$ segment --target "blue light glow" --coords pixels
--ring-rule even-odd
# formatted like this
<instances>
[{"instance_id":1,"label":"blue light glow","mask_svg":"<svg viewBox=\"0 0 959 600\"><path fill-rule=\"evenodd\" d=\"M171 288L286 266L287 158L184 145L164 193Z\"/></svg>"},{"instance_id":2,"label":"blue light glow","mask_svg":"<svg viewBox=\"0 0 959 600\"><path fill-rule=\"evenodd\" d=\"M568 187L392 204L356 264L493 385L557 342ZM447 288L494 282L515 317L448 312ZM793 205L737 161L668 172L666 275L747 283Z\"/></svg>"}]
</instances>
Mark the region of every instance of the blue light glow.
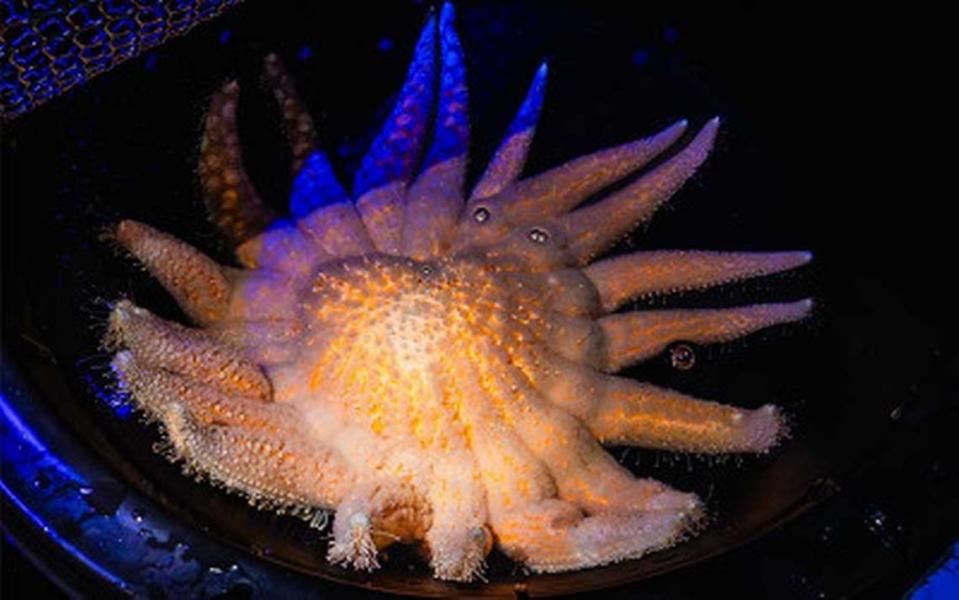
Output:
<instances>
[{"instance_id":1,"label":"blue light glow","mask_svg":"<svg viewBox=\"0 0 959 600\"><path fill-rule=\"evenodd\" d=\"M548 72L548 65L544 62L537 70L524 101L507 131L507 137L535 129L537 124L543 103Z\"/></svg>"},{"instance_id":2,"label":"blue light glow","mask_svg":"<svg viewBox=\"0 0 959 600\"><path fill-rule=\"evenodd\" d=\"M461 44L453 25L454 11L451 3L445 3L440 14L440 34L442 66L438 104L432 144L423 165L424 170L434 165L466 154L469 146L468 104L465 65L465 61Z\"/></svg>"},{"instance_id":3,"label":"blue light glow","mask_svg":"<svg viewBox=\"0 0 959 600\"><path fill-rule=\"evenodd\" d=\"M165 3L106 0L99 2L62 2L51 0L36 0L27 3L2 0L0 4L0 28L5 38L0 47L0 109L4 117L17 116L126 60L177 35L181 35L200 22L218 14L240 0L177 0ZM230 30L224 30L219 42L226 43L230 37Z\"/></svg>"},{"instance_id":4,"label":"blue light glow","mask_svg":"<svg viewBox=\"0 0 959 600\"><path fill-rule=\"evenodd\" d=\"M936 569L910 596L910 600L950 600L959 597L959 540L951 547L951 556Z\"/></svg>"},{"instance_id":5,"label":"blue light glow","mask_svg":"<svg viewBox=\"0 0 959 600\"><path fill-rule=\"evenodd\" d=\"M315 150L306 158L300 171L294 180L289 205L291 214L296 218L301 218L319 207L340 202L345 202L349 201L348 195L339 182L324 152Z\"/></svg>"},{"instance_id":6,"label":"blue light glow","mask_svg":"<svg viewBox=\"0 0 959 600\"><path fill-rule=\"evenodd\" d=\"M126 583L118 579L95 562L73 544L61 536L50 520L52 516L77 518L94 511L80 498L80 491L90 485L85 479L64 463L50 450L20 418L4 396L0 393L0 445L2 449L3 477L0 481L0 492L12 503L15 508L35 526L92 571L118 589L130 591ZM52 490L62 490L49 496L49 502L44 505L50 514L42 515L32 510L14 490L14 482L36 482L41 473L49 482L45 487Z\"/></svg>"},{"instance_id":7,"label":"blue light glow","mask_svg":"<svg viewBox=\"0 0 959 600\"><path fill-rule=\"evenodd\" d=\"M631 58L633 63L637 66L642 66L646 64L649 60L650 56L650 51L643 49L634 52Z\"/></svg>"},{"instance_id":8,"label":"blue light glow","mask_svg":"<svg viewBox=\"0 0 959 600\"><path fill-rule=\"evenodd\" d=\"M301 46L297 52L297 59L301 61L307 60L313 57L314 53L312 48L309 44L305 44Z\"/></svg>"},{"instance_id":9,"label":"blue light glow","mask_svg":"<svg viewBox=\"0 0 959 600\"><path fill-rule=\"evenodd\" d=\"M354 197L359 197L368 191L397 181L406 180L412 173L421 150L422 140L428 124L428 117L432 108L436 53L435 53L436 18L430 18L421 33L414 52L414 57L402 89L392 112L364 158L355 176L353 189Z\"/></svg>"}]
</instances>

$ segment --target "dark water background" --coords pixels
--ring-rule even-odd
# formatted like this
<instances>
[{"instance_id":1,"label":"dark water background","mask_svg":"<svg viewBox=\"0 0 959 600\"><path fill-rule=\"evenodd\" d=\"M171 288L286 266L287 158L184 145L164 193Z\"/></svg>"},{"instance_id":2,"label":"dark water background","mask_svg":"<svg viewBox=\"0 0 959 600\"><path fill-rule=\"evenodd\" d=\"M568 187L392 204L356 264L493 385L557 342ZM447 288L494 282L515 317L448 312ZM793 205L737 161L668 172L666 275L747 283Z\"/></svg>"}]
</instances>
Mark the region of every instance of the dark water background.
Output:
<instances>
[{"instance_id":1,"label":"dark water background","mask_svg":"<svg viewBox=\"0 0 959 600\"><path fill-rule=\"evenodd\" d=\"M959 532L957 459L951 443L959 405L959 358L948 336L950 297L942 288L954 254L937 211L943 195L926 193L904 169L910 154L925 149L901 139L909 128L888 101L910 83L875 16L811 9L777 10L745 4L708 9L662 3L629 9L614 3L532 2L458 2L458 27L469 62L474 182L514 113L539 62L550 60L547 97L528 171L534 173L589 151L651 133L684 116L694 128L716 114L724 118L716 150L700 174L627 247L814 251L814 264L794 273L650 304L654 306L734 305L751 301L815 297L815 317L722 347L698 348L696 368L677 372L662 357L631 371L635 376L697 395L750 407L774 401L793 415L797 437L825 464L837 493L811 511L742 550L636 586L654 598L699 597L721 580L733 595L814 598L861 594L896 597L910 587ZM259 60L270 50L281 54L315 118L320 138L346 183L398 91L428 5L415 2L342 5L333 10L320 3L250 3L6 126L3 133L3 342L9 356L56 361L72 393L53 407L130 479L196 523L208 523L211 512L243 513L212 525L212 534L241 544L262 527L280 527L291 540L290 557L318 551L295 524L250 511L240 501L191 483L150 451L153 432L109 405L98 373L106 359L96 347L108 301L124 295L168 317L179 314L157 285L96 239L101 227L119 218L135 218L172 233L226 262L229 254L204 216L195 174L200 125L209 94L227 78L238 78L243 89L240 116L246 166L264 198L282 208L289 190L287 159L271 97L258 85ZM648 475L709 496L720 528L749 480L778 457L720 461L649 452L618 451L623 462ZM6 565L4 581L21 581Z\"/></svg>"}]
</instances>

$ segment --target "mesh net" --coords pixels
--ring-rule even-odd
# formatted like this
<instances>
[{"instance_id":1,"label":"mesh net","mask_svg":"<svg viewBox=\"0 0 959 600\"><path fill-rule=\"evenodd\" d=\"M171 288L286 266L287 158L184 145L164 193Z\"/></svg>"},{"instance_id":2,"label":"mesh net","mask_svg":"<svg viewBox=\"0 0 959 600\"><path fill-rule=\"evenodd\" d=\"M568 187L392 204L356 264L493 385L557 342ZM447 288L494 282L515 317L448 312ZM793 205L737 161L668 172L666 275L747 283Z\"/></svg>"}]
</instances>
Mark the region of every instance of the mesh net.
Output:
<instances>
[{"instance_id":1,"label":"mesh net","mask_svg":"<svg viewBox=\"0 0 959 600\"><path fill-rule=\"evenodd\" d=\"M216 16L241 0L96 0L92 1L60 0L0 0L0 114L5 121L20 115L132 57L173 37L182 35L199 23Z\"/></svg>"}]
</instances>

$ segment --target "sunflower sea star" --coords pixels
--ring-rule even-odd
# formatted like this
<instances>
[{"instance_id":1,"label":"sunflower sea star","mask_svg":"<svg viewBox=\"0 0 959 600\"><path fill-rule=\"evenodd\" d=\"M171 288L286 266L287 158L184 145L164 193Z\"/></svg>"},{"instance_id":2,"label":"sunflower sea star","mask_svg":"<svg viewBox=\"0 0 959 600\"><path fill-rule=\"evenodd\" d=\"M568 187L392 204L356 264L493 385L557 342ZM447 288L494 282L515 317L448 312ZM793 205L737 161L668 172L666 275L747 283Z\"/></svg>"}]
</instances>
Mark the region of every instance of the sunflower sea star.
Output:
<instances>
[{"instance_id":1,"label":"sunflower sea star","mask_svg":"<svg viewBox=\"0 0 959 600\"><path fill-rule=\"evenodd\" d=\"M113 235L174 297L197 328L166 321L124 300L112 308L107 339L118 380L139 408L162 425L174 459L262 506L308 515L335 509L329 560L364 570L378 567L378 550L395 541L423 544L437 578L468 581L481 577L486 555L494 545L538 573L571 570L633 558L678 542L703 514L700 499L649 479L637 479L601 447L601 442L694 452L765 452L782 438L785 423L775 406L746 411L608 374L655 355L675 341L720 342L809 314L811 301L708 310L613 311L635 297L699 288L785 270L809 262L809 253L642 252L593 261L671 197L708 156L720 122L713 118L679 151L606 199L580 207L586 198L647 165L684 135L683 121L653 136L594 153L537 176L520 179L542 100L547 71L541 67L513 124L471 196L463 193L468 142L467 93L462 52L449 4L427 21L397 105L355 176L354 202L338 183L315 138L311 120L275 55L265 61L265 78L280 104L294 159L291 219L275 219L243 171L236 121L239 87L230 82L212 97L198 170L213 220L235 245L241 269L222 266L175 238L133 221L120 222Z\"/></svg>"}]
</instances>

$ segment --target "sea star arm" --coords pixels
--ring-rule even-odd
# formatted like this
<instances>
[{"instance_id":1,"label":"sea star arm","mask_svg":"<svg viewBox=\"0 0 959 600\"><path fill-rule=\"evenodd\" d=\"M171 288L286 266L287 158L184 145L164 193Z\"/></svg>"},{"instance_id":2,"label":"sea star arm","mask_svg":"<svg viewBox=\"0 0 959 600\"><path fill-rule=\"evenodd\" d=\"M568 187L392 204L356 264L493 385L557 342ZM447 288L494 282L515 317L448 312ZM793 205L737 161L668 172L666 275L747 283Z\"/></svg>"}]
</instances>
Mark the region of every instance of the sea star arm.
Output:
<instances>
[{"instance_id":1,"label":"sea star arm","mask_svg":"<svg viewBox=\"0 0 959 600\"><path fill-rule=\"evenodd\" d=\"M234 80L213 94L205 122L205 128L201 143L198 172L210 218L223 234L236 246L264 230L274 219L273 211L263 202L249 178L243 165L236 115L240 87Z\"/></svg>"},{"instance_id":2,"label":"sea star arm","mask_svg":"<svg viewBox=\"0 0 959 600\"><path fill-rule=\"evenodd\" d=\"M524 238L532 227L544 228L548 225L558 237L563 227L550 222L560 218L591 196L647 164L673 144L685 132L686 122L681 121L652 136L606 149L572 160L561 166L532 177L520 180L508 186L500 192L489 197L473 197L469 202L459 221L454 248L460 250L495 247L518 232Z\"/></svg>"},{"instance_id":3,"label":"sea star arm","mask_svg":"<svg viewBox=\"0 0 959 600\"><path fill-rule=\"evenodd\" d=\"M601 318L598 322L603 338L603 346L606 351L605 370L616 371L662 352L669 344L680 340L703 344L729 341L777 324L791 322L806 318L812 307L812 300L806 299L790 303L771 303L724 309L692 309L636 311L611 315Z\"/></svg>"},{"instance_id":4,"label":"sea star arm","mask_svg":"<svg viewBox=\"0 0 959 600\"><path fill-rule=\"evenodd\" d=\"M264 368L287 363L297 355L297 348L289 342L298 338L302 330L302 324L289 316L294 312L287 306L281 305L274 314L266 318L257 317L250 320L236 320L218 324L215 330L216 339L239 350L245 358Z\"/></svg>"},{"instance_id":5,"label":"sea star arm","mask_svg":"<svg viewBox=\"0 0 959 600\"><path fill-rule=\"evenodd\" d=\"M167 407L172 403L179 403L198 424L209 425L217 424L248 428L261 434L275 433L288 430L294 431L295 417L290 406L283 404L276 404L247 396L230 394L211 382L166 369L144 359L145 354L140 347L125 345L123 350L119 351L112 367L123 387L149 416L162 418Z\"/></svg>"},{"instance_id":6,"label":"sea star arm","mask_svg":"<svg viewBox=\"0 0 959 600\"><path fill-rule=\"evenodd\" d=\"M695 525L700 510L698 504L686 510L607 512L586 516L575 505L553 498L547 498L538 502L521 507L506 515L496 525L499 543L507 554L538 572L556 572L592 567L639 557L645 554L674 544Z\"/></svg>"},{"instance_id":7,"label":"sea star arm","mask_svg":"<svg viewBox=\"0 0 959 600\"><path fill-rule=\"evenodd\" d=\"M294 175L298 174L307 156L314 152L318 145L313 120L290 78L282 61L276 54L272 53L265 56L263 68L263 80L272 92L282 116L284 133L293 156L291 170Z\"/></svg>"},{"instance_id":8,"label":"sea star arm","mask_svg":"<svg viewBox=\"0 0 959 600\"><path fill-rule=\"evenodd\" d=\"M678 492L655 480L636 478L604 450L580 421L544 401L529 399L511 412L510 417L517 431L531 451L548 468L556 486L558 498L573 504L590 515L607 511L681 510L697 503L695 495Z\"/></svg>"},{"instance_id":9,"label":"sea star arm","mask_svg":"<svg viewBox=\"0 0 959 600\"><path fill-rule=\"evenodd\" d=\"M289 202L290 213L295 218L302 218L320 207L332 204L350 202L349 196L339 182L334 172L332 165L323 150L314 150L305 159L299 171L293 181Z\"/></svg>"},{"instance_id":10,"label":"sea star arm","mask_svg":"<svg viewBox=\"0 0 959 600\"><path fill-rule=\"evenodd\" d=\"M778 252L772 253L689 251L652 251L638 252L594 262L582 270L597 289L604 311L611 312L633 298L705 288L748 278L771 274L795 268L808 263L812 258L810 252Z\"/></svg>"},{"instance_id":11,"label":"sea star arm","mask_svg":"<svg viewBox=\"0 0 959 600\"><path fill-rule=\"evenodd\" d=\"M486 397L499 400L494 407L483 407L481 403L470 403L466 417L474 436L474 449L486 487L491 521L501 547L510 555L521 560L536 571L549 571L598 565L640 555L653 548L673 543L691 523L701 504L694 495L677 492L658 482L638 479L614 461L589 434L581 422L539 396L529 380L512 369L485 372L481 385ZM487 345L482 354L489 358L503 352ZM463 372L476 367L464 366ZM603 531L603 540L595 538Z\"/></svg>"},{"instance_id":12,"label":"sea star arm","mask_svg":"<svg viewBox=\"0 0 959 600\"><path fill-rule=\"evenodd\" d=\"M752 411L698 399L670 390L623 378L607 376L588 413L582 417L594 436L603 443L634 445L678 451L711 453L764 452L776 445L786 433L786 422L777 407L767 405Z\"/></svg>"},{"instance_id":13,"label":"sea star arm","mask_svg":"<svg viewBox=\"0 0 959 600\"><path fill-rule=\"evenodd\" d=\"M549 470L511 428L492 425L496 420L495 410L480 403L466 403L464 416L472 426L475 455L486 491L490 525L496 533L497 545L508 555L536 571L549 572L589 567L639 556L651 550L672 544L690 527L699 508L697 504L686 511L612 511L587 515L574 503L557 498L557 486Z\"/></svg>"},{"instance_id":14,"label":"sea star arm","mask_svg":"<svg viewBox=\"0 0 959 600\"><path fill-rule=\"evenodd\" d=\"M194 321L201 324L209 324L221 318L226 311L232 288L223 267L191 246L175 238L136 221L124 220L117 227L114 234L116 240L138 260L163 286L176 300L185 313Z\"/></svg>"},{"instance_id":15,"label":"sea star arm","mask_svg":"<svg viewBox=\"0 0 959 600\"><path fill-rule=\"evenodd\" d=\"M290 212L295 221L275 221L269 230L243 244L237 251L238 259L248 267L261 266L282 271L295 277L302 277L311 273L318 264L327 260L367 253L373 250L374 245L357 209L339 182L325 153L318 147L312 121L287 74L284 65L276 55L269 55L265 61L264 77L282 110L287 140L292 149L294 178L289 202Z\"/></svg>"},{"instance_id":16,"label":"sea star arm","mask_svg":"<svg viewBox=\"0 0 959 600\"><path fill-rule=\"evenodd\" d=\"M445 453L445 461L438 461L433 465L427 499L431 508L431 522L425 536L430 555L430 560L435 576L447 580L470 581L483 573L485 557L492 548L493 538L487 527L486 495L473 458L466 448Z\"/></svg>"},{"instance_id":17,"label":"sea star arm","mask_svg":"<svg viewBox=\"0 0 959 600\"><path fill-rule=\"evenodd\" d=\"M136 357L143 352L122 350L115 355L112 366L122 386L149 416L161 422L173 456L183 459L193 472L207 475L219 483L248 495L252 501L264 506L282 506L305 511L331 507L340 501L352 479L351 471L337 451L314 442L301 427L300 420L292 406L224 393L196 379L156 367Z\"/></svg>"},{"instance_id":18,"label":"sea star arm","mask_svg":"<svg viewBox=\"0 0 959 600\"><path fill-rule=\"evenodd\" d=\"M333 539L328 550L327 557L329 561L335 564L347 565L357 569L371 571L379 567L377 556L378 549L373 538L373 519L382 509L382 494L377 498L376 489L370 486L362 486L350 491L336 507L332 529Z\"/></svg>"},{"instance_id":19,"label":"sea star arm","mask_svg":"<svg viewBox=\"0 0 959 600\"><path fill-rule=\"evenodd\" d=\"M381 477L364 483L356 482L337 505L332 528L333 540L326 556L332 563L348 565L356 569L372 571L379 566L377 551L399 540L420 539L424 536L422 530L427 517L416 507L422 506L422 499L414 488L392 477Z\"/></svg>"},{"instance_id":20,"label":"sea star arm","mask_svg":"<svg viewBox=\"0 0 959 600\"><path fill-rule=\"evenodd\" d=\"M280 110L284 124L284 132L292 154L291 170L294 177L289 203L290 213L295 218L302 218L322 206L350 201L348 194L340 183L325 152L319 148L313 121L290 78L282 61L276 54L269 54L264 61L263 77L267 85L272 91Z\"/></svg>"},{"instance_id":21,"label":"sea star arm","mask_svg":"<svg viewBox=\"0 0 959 600\"><path fill-rule=\"evenodd\" d=\"M436 18L430 17L420 34L403 88L392 112L364 158L354 180L353 195L357 200L357 208L377 250L391 254L398 254L403 230L403 210L406 188L418 161L427 131L435 95L433 90L436 66Z\"/></svg>"},{"instance_id":22,"label":"sea star arm","mask_svg":"<svg viewBox=\"0 0 959 600\"><path fill-rule=\"evenodd\" d=\"M561 214L574 208L590 196L646 165L670 146L682 135L686 127L686 121L679 121L657 134L631 142L602 150L573 160L539 175L518 181L494 197L472 201L471 206L489 206L495 217L499 212L509 224L522 225L541 221L546 217Z\"/></svg>"},{"instance_id":23,"label":"sea star arm","mask_svg":"<svg viewBox=\"0 0 959 600\"><path fill-rule=\"evenodd\" d=\"M137 362L199 380L223 393L231 394L268 402L272 394L271 385L259 366L249 361L232 348L217 341L204 330L189 328L160 318L126 300L117 303L111 313L109 323L108 346L128 348Z\"/></svg>"},{"instance_id":24,"label":"sea star arm","mask_svg":"<svg viewBox=\"0 0 959 600\"><path fill-rule=\"evenodd\" d=\"M424 160L423 171L410 187L404 211L404 223L402 241L402 253L413 258L422 259L439 255L447 249L463 205L463 186L469 146L468 97L464 57L461 44L453 26L454 11L450 3L443 5L439 22L441 67L438 100L431 144Z\"/></svg>"},{"instance_id":25,"label":"sea star arm","mask_svg":"<svg viewBox=\"0 0 959 600\"><path fill-rule=\"evenodd\" d=\"M645 221L689 179L706 159L713 145L719 124L718 117L708 122L689 144L679 153L650 171L622 190L614 193L598 202L557 218L558 227L565 234L571 258L580 264L585 265Z\"/></svg>"},{"instance_id":26,"label":"sea star arm","mask_svg":"<svg viewBox=\"0 0 959 600\"><path fill-rule=\"evenodd\" d=\"M524 168L542 107L548 71L547 64L543 63L537 70L524 101L509 127L505 136L479 181L473 188L470 198L470 202L493 196L516 181Z\"/></svg>"},{"instance_id":27,"label":"sea star arm","mask_svg":"<svg viewBox=\"0 0 959 600\"><path fill-rule=\"evenodd\" d=\"M603 444L622 444L669 450L710 453L763 452L771 448L786 435L786 424L778 409L770 405L753 411L695 398L681 393L625 378L600 373L588 366L554 355L545 354L542 361L551 367L526 370L526 375L551 403L581 421L595 438Z\"/></svg>"}]
</instances>

